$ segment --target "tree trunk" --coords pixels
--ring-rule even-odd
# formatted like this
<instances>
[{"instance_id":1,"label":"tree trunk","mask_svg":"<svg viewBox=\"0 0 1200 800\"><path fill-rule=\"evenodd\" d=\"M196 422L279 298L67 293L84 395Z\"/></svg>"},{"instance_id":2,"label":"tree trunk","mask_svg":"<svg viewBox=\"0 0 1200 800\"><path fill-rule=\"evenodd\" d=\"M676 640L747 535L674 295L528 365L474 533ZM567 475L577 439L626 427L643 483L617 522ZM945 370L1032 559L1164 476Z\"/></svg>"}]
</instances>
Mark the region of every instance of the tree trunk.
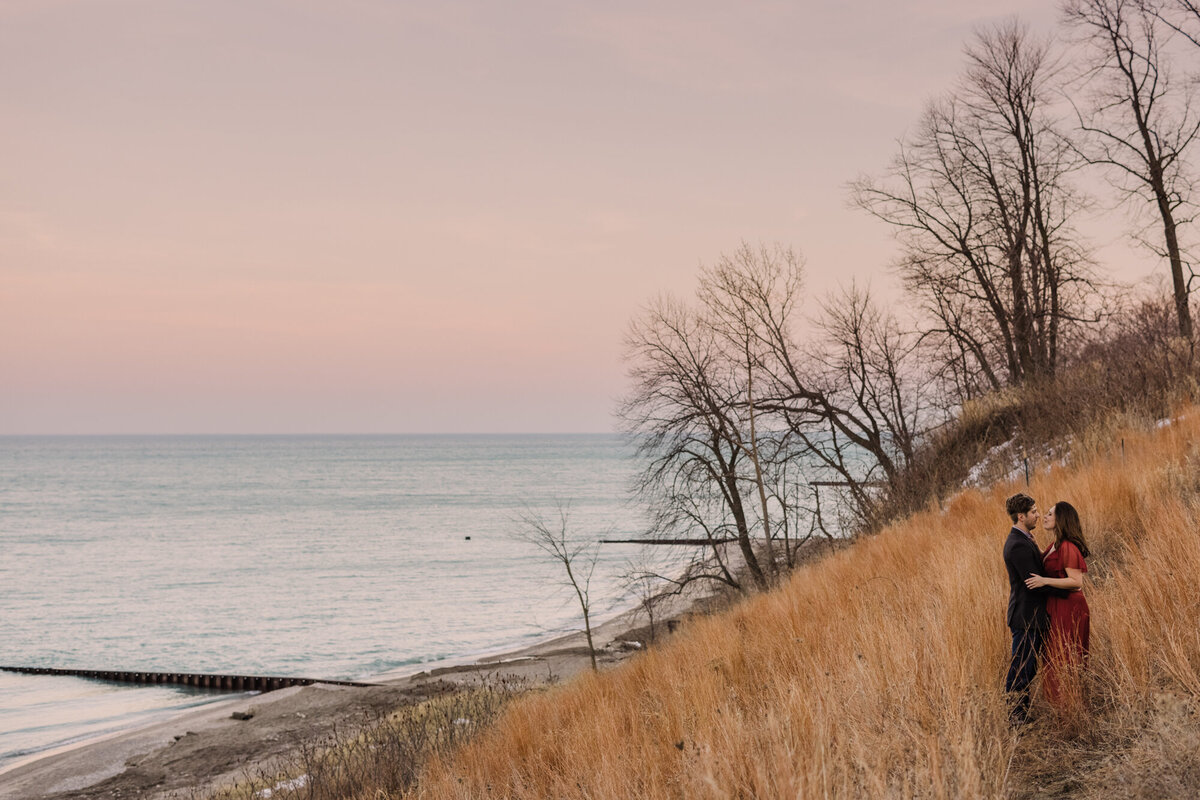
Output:
<instances>
[{"instance_id":1,"label":"tree trunk","mask_svg":"<svg viewBox=\"0 0 1200 800\"><path fill-rule=\"evenodd\" d=\"M750 434L750 448L749 453L755 472L755 479L761 504L765 549L769 568L773 574L777 566L769 522L768 505L763 475L759 459L756 432L756 424L753 394L753 378L748 345L747 348L747 398L749 414Z\"/></svg>"},{"instance_id":2,"label":"tree trunk","mask_svg":"<svg viewBox=\"0 0 1200 800\"><path fill-rule=\"evenodd\" d=\"M749 530L737 485L737 478L727 473L725 480L730 503L730 509L733 516L738 533L738 540L739 546L756 588L764 591L768 586L766 578L754 552Z\"/></svg>"},{"instance_id":3,"label":"tree trunk","mask_svg":"<svg viewBox=\"0 0 1200 800\"><path fill-rule=\"evenodd\" d=\"M1166 246L1171 268L1179 335L1190 343L1192 339L1193 331L1190 313L1188 286L1183 273L1183 266L1177 234L1177 224L1173 217L1165 191L1160 182L1155 187L1159 210L1162 217Z\"/></svg>"},{"instance_id":4,"label":"tree trunk","mask_svg":"<svg viewBox=\"0 0 1200 800\"><path fill-rule=\"evenodd\" d=\"M584 620L586 637L591 664L593 671L598 671L597 663L590 621L590 613L589 602L574 575L570 557L565 555L561 559L566 569L568 577L580 603Z\"/></svg>"}]
</instances>

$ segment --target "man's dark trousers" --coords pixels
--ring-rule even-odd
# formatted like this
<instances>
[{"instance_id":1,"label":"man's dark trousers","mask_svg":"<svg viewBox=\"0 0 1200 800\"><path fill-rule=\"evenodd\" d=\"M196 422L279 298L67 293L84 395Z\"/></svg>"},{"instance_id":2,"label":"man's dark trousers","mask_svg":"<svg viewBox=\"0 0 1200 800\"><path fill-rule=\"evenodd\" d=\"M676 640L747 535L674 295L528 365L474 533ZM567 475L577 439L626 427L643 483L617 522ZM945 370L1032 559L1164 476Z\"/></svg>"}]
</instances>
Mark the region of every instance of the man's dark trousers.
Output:
<instances>
[{"instance_id":1,"label":"man's dark trousers","mask_svg":"<svg viewBox=\"0 0 1200 800\"><path fill-rule=\"evenodd\" d=\"M1042 649L1046 633L1040 627L1029 627L1012 631L1012 657L1005 684L1005 690L1009 695L1012 708L1011 717L1015 723L1024 723L1029 719L1030 696L1030 686L1036 674L1038 657Z\"/></svg>"}]
</instances>

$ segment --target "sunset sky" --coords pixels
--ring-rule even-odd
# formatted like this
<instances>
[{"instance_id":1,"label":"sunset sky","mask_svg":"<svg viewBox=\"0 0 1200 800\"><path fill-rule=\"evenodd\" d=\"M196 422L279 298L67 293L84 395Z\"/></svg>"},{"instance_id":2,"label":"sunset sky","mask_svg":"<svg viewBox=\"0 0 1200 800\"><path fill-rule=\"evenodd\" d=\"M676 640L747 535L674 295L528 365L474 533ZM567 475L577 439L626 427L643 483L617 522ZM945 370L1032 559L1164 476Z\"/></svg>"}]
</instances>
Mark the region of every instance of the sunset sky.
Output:
<instances>
[{"instance_id":1,"label":"sunset sky","mask_svg":"<svg viewBox=\"0 0 1200 800\"><path fill-rule=\"evenodd\" d=\"M896 249L885 226L847 207L846 181L882 170L929 97L949 87L962 64L962 47L975 26L1015 12L1045 32L1055 25L1054 3L975 0L836 2L406 2L294 0L3 0L0 4L0 377L0 433L564 432L611 431L613 402L625 386L620 340L631 316L657 292L691 292L698 267L747 241L790 244L805 255L814 299L851 277L895 294L888 267ZM1145 272L1145 264L1122 263L1126 279Z\"/></svg>"}]
</instances>

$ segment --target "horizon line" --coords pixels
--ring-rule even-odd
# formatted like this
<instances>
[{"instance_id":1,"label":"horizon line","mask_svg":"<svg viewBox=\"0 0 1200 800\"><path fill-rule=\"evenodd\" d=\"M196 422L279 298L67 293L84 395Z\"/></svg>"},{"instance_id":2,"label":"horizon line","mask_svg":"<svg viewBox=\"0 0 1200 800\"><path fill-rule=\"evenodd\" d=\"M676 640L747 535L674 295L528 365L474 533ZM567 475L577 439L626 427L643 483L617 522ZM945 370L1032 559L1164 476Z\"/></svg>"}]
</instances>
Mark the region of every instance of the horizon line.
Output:
<instances>
[{"instance_id":1,"label":"horizon line","mask_svg":"<svg viewBox=\"0 0 1200 800\"><path fill-rule=\"evenodd\" d=\"M619 431L588 431L391 431L295 432L84 432L45 432L23 433L0 432L0 438L101 437L181 437L185 436L236 437L289 437L302 436L325 437L350 436L570 436L621 435Z\"/></svg>"}]
</instances>

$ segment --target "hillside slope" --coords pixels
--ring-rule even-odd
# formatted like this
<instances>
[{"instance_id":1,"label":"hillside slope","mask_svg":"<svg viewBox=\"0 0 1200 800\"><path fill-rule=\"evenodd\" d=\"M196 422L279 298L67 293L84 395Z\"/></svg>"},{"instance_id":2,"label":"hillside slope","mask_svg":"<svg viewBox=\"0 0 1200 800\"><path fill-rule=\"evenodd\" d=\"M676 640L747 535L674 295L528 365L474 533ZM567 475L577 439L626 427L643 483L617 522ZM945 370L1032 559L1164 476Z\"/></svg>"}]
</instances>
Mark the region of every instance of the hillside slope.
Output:
<instances>
[{"instance_id":1,"label":"hillside slope","mask_svg":"<svg viewBox=\"0 0 1200 800\"><path fill-rule=\"evenodd\" d=\"M431 763L417 793L424 798L1028 797L1200 797L1200 473L1200 413L1190 408L1175 423L1149 431L1106 429L1076 441L1071 464L1035 476L1029 490L1043 506L1064 498L1079 508L1093 552L1086 591L1092 608L1092 660L1085 681L1085 708L1076 715L1055 714L1037 699L1038 722L1016 733L1009 727L1001 689L1010 645L1004 618L1008 590L1000 552L1009 527L1002 501L1025 481L962 492L943 509L931 508L796 573L775 592L751 598L728 613L698 621L668 644L613 672L588 676L564 687L516 701L492 728L448 760Z\"/></svg>"}]
</instances>

